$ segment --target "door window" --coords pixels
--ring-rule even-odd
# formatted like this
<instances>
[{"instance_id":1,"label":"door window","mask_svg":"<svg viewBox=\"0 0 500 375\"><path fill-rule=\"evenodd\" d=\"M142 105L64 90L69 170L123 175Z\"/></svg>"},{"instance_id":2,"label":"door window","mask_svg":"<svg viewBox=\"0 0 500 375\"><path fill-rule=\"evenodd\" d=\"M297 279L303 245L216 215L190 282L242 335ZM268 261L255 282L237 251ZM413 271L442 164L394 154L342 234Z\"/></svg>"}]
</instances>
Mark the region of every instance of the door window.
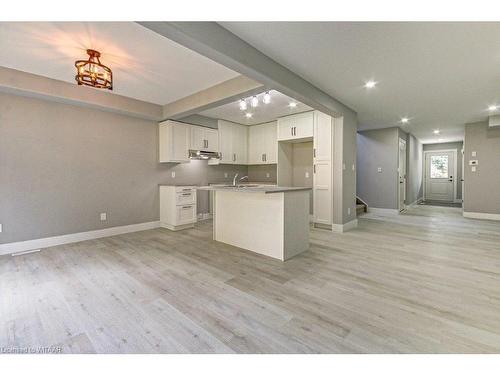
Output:
<instances>
[{"instance_id":1,"label":"door window","mask_svg":"<svg viewBox=\"0 0 500 375\"><path fill-rule=\"evenodd\" d=\"M439 179L448 178L448 165L449 161L448 159L448 155L438 155L434 156L435 155L431 156L430 165L430 175L431 179Z\"/></svg>"}]
</instances>

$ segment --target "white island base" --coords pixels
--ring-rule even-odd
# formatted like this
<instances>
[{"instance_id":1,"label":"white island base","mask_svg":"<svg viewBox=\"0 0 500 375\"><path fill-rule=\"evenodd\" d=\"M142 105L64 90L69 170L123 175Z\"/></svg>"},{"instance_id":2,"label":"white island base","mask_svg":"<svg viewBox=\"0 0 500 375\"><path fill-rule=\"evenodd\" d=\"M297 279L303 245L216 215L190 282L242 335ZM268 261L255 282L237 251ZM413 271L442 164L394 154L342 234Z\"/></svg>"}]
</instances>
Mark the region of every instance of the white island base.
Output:
<instances>
[{"instance_id":1,"label":"white island base","mask_svg":"<svg viewBox=\"0 0 500 375\"><path fill-rule=\"evenodd\" d=\"M214 206L214 240L222 242L284 261L309 249L309 190L304 190L289 190L281 192L265 193L237 191L231 190L213 190Z\"/></svg>"}]
</instances>

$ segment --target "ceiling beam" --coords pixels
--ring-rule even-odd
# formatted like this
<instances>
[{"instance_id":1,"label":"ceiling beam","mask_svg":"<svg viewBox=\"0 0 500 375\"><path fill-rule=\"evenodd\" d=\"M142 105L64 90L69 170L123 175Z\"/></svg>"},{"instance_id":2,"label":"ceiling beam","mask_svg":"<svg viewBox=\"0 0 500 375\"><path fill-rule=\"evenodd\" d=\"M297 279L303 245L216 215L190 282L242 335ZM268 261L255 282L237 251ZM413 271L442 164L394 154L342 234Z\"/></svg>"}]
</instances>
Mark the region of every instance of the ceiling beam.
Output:
<instances>
[{"instance_id":1,"label":"ceiling beam","mask_svg":"<svg viewBox=\"0 0 500 375\"><path fill-rule=\"evenodd\" d=\"M158 121L162 119L162 106L114 94L108 91L99 90L63 81L53 79L9 68L0 67L0 92L8 93L22 96L31 97L84 107L92 108L125 115L148 120Z\"/></svg>"},{"instance_id":2,"label":"ceiling beam","mask_svg":"<svg viewBox=\"0 0 500 375\"><path fill-rule=\"evenodd\" d=\"M242 97L250 96L261 92L265 89L264 85L247 77L241 75L223 82L163 106L163 119L178 119L201 112L207 109L217 107L234 101Z\"/></svg>"},{"instance_id":3,"label":"ceiling beam","mask_svg":"<svg viewBox=\"0 0 500 375\"><path fill-rule=\"evenodd\" d=\"M220 25L215 22L137 22L143 26L165 37L178 43L254 80L260 82L269 88L275 89L301 102L321 111L334 116L342 116L355 117L356 113L351 109L266 55Z\"/></svg>"}]
</instances>

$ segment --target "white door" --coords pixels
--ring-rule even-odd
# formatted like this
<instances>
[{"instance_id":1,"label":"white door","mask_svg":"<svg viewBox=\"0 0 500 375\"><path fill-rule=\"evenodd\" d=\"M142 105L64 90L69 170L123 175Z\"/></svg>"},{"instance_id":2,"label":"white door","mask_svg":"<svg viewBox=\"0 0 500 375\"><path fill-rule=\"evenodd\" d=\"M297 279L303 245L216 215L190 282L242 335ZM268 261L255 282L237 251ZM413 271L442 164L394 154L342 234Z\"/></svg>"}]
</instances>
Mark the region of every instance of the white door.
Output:
<instances>
[{"instance_id":1,"label":"white door","mask_svg":"<svg viewBox=\"0 0 500 375\"><path fill-rule=\"evenodd\" d=\"M218 152L219 150L218 135L218 131L214 129L205 129L205 137L206 145L205 149L208 151L214 152Z\"/></svg>"},{"instance_id":2,"label":"white door","mask_svg":"<svg viewBox=\"0 0 500 375\"><path fill-rule=\"evenodd\" d=\"M432 200L453 202L455 193L455 152L451 151L437 151L435 152L426 152L425 157L425 200Z\"/></svg>"},{"instance_id":3,"label":"white door","mask_svg":"<svg viewBox=\"0 0 500 375\"><path fill-rule=\"evenodd\" d=\"M406 208L405 204L406 196L406 143L403 139L399 139L399 158L398 175L399 179L398 183L399 187L399 211L403 211Z\"/></svg>"},{"instance_id":4,"label":"white door","mask_svg":"<svg viewBox=\"0 0 500 375\"><path fill-rule=\"evenodd\" d=\"M191 129L191 147L189 147L193 150L206 150L205 132L204 128L199 126L192 126Z\"/></svg>"},{"instance_id":5,"label":"white door","mask_svg":"<svg viewBox=\"0 0 500 375\"><path fill-rule=\"evenodd\" d=\"M238 125L233 124L223 121L219 121L218 124L219 141L221 156L220 163L227 164L234 164L233 141L233 127Z\"/></svg>"}]
</instances>

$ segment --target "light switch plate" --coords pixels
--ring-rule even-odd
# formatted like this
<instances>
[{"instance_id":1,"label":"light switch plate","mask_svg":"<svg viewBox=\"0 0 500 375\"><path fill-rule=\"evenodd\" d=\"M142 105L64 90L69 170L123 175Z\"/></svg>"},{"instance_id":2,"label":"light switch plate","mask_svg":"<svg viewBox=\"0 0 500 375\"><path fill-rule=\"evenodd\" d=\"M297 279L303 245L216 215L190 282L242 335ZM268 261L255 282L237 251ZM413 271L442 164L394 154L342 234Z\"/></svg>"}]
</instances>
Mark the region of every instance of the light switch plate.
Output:
<instances>
[{"instance_id":1,"label":"light switch plate","mask_svg":"<svg viewBox=\"0 0 500 375\"><path fill-rule=\"evenodd\" d=\"M472 172L476 172L476 166L472 166L471 169Z\"/></svg>"},{"instance_id":2,"label":"light switch plate","mask_svg":"<svg viewBox=\"0 0 500 375\"><path fill-rule=\"evenodd\" d=\"M478 160L469 160L469 165L473 166L474 165L478 165Z\"/></svg>"},{"instance_id":3,"label":"light switch plate","mask_svg":"<svg viewBox=\"0 0 500 375\"><path fill-rule=\"evenodd\" d=\"M228 173L226 173L228 172L224 173L224 178L228 178Z\"/></svg>"},{"instance_id":4,"label":"light switch plate","mask_svg":"<svg viewBox=\"0 0 500 375\"><path fill-rule=\"evenodd\" d=\"M175 178L176 174L176 172L174 171L171 172L171 177L174 178Z\"/></svg>"},{"instance_id":5,"label":"light switch plate","mask_svg":"<svg viewBox=\"0 0 500 375\"><path fill-rule=\"evenodd\" d=\"M380 173L382 172L382 168L380 167L379 166L377 170L379 174Z\"/></svg>"},{"instance_id":6,"label":"light switch plate","mask_svg":"<svg viewBox=\"0 0 500 375\"><path fill-rule=\"evenodd\" d=\"M107 219L107 213L101 213L100 216L100 220L102 221L106 221Z\"/></svg>"},{"instance_id":7,"label":"light switch plate","mask_svg":"<svg viewBox=\"0 0 500 375\"><path fill-rule=\"evenodd\" d=\"M270 178L270 173L266 173L266 178Z\"/></svg>"},{"instance_id":8,"label":"light switch plate","mask_svg":"<svg viewBox=\"0 0 500 375\"><path fill-rule=\"evenodd\" d=\"M309 178L309 172L306 171L305 174L305 178Z\"/></svg>"},{"instance_id":9,"label":"light switch plate","mask_svg":"<svg viewBox=\"0 0 500 375\"><path fill-rule=\"evenodd\" d=\"M352 171L355 171L355 164L352 164Z\"/></svg>"}]
</instances>

